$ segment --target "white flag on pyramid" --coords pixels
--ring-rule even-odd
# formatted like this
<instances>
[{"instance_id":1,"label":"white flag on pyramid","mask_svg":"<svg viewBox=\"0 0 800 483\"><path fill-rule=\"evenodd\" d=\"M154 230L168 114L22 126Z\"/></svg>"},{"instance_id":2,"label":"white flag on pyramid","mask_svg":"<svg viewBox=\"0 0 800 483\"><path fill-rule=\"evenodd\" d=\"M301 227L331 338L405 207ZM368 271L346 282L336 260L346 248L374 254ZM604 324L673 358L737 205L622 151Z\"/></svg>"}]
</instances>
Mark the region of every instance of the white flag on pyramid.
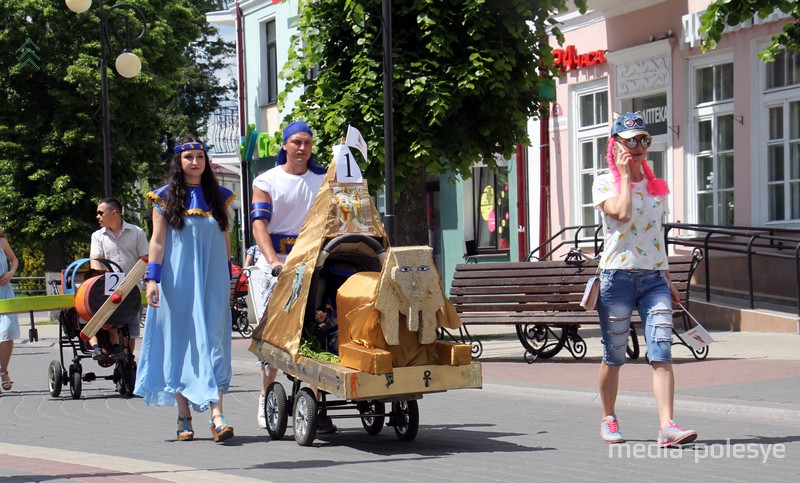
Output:
<instances>
[{"instance_id":1,"label":"white flag on pyramid","mask_svg":"<svg viewBox=\"0 0 800 483\"><path fill-rule=\"evenodd\" d=\"M346 138L345 143L348 146L353 147L359 150L363 156L364 160L368 162L367 144L359 131L355 128L348 124L348 129Z\"/></svg>"}]
</instances>

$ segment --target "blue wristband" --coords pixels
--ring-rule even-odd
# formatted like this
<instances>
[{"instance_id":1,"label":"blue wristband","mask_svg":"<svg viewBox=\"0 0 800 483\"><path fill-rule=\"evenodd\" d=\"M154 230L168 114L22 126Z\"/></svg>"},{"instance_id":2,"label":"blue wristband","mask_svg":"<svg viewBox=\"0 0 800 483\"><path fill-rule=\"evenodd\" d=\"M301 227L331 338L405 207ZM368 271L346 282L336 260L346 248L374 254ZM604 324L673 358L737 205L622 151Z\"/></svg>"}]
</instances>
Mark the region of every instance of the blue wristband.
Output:
<instances>
[{"instance_id":1,"label":"blue wristband","mask_svg":"<svg viewBox=\"0 0 800 483\"><path fill-rule=\"evenodd\" d=\"M161 280L162 266L160 263L154 262L150 262L147 264L147 268L145 276L145 280L154 280L156 283L160 283Z\"/></svg>"}]
</instances>

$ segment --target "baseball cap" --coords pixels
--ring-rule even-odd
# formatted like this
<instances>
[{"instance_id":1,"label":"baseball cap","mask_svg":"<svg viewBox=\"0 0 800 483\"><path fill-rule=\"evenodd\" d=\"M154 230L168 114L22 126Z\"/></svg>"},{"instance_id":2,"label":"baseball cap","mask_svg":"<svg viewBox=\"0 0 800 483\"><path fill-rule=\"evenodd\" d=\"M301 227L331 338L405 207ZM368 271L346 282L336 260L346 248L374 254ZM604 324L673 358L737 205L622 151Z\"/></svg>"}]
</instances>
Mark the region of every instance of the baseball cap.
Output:
<instances>
[{"instance_id":1,"label":"baseball cap","mask_svg":"<svg viewBox=\"0 0 800 483\"><path fill-rule=\"evenodd\" d=\"M629 139L639 135L648 135L647 125L641 113L637 112L630 112L617 116L612 125L610 135L612 136L616 135L625 139Z\"/></svg>"}]
</instances>

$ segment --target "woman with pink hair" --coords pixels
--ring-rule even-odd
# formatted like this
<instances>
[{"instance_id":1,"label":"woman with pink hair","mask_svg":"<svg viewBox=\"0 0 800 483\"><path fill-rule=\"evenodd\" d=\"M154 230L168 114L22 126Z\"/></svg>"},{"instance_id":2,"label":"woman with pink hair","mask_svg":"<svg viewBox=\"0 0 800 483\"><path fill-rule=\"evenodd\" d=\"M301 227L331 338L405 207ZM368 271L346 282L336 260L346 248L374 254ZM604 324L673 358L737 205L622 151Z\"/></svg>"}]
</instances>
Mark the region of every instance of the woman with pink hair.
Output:
<instances>
[{"instance_id":1,"label":"woman with pink hair","mask_svg":"<svg viewBox=\"0 0 800 483\"><path fill-rule=\"evenodd\" d=\"M599 391L602 405L601 436L604 442L611 444L623 442L615 410L620 368L625 362L627 342L633 310L637 309L643 322L649 362L653 370L653 389L659 412L660 428L657 440L660 447L689 443L697 438L697 432L679 427L673 420L674 386L671 352L673 322L672 305L680 301L678 290L670 281L668 259L663 237L662 220L668 212L667 199L669 187L663 179L656 178L646 161L647 151L652 141L641 113L630 112L616 118L611 128L607 157L610 173L601 175L595 179L592 190L594 205L602 214L605 231L604 248L599 264L600 274L600 293L597 308L600 319L603 356L599 373Z\"/></svg>"}]
</instances>

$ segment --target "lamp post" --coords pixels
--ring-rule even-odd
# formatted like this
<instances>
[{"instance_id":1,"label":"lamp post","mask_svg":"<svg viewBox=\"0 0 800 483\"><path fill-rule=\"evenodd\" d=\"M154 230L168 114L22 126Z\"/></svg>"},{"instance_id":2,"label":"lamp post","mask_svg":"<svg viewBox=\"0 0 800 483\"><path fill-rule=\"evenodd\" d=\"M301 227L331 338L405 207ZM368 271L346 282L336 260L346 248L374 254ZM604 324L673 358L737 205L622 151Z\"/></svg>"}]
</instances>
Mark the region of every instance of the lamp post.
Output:
<instances>
[{"instance_id":1,"label":"lamp post","mask_svg":"<svg viewBox=\"0 0 800 483\"><path fill-rule=\"evenodd\" d=\"M124 3L116 4L108 8L104 8L103 0L99 0L99 6L98 15L100 20L101 44L100 70L101 76L101 104L104 172L105 197L110 197L112 193L111 182L110 129L107 67L108 69L107 53L111 51L111 40L109 36L109 23L112 19L111 13L119 9L128 9L135 14L142 26L141 31L135 37L131 37L130 15L119 15L113 24L114 37L123 45L123 52L116 58L115 65L119 74L127 78L135 77L141 71L141 60L132 52L131 47L141 41L147 32L146 19L143 13L138 7ZM67 7L75 13L83 13L91 7L92 0L65 0Z\"/></svg>"},{"instance_id":2,"label":"lamp post","mask_svg":"<svg viewBox=\"0 0 800 483\"><path fill-rule=\"evenodd\" d=\"M384 112L385 180L386 184L385 193L386 202L384 222L388 240L392 243L397 244L396 236L396 221L394 195L394 167L393 122L393 72L392 49L392 5L391 0L382 0L383 60Z\"/></svg>"}]
</instances>

